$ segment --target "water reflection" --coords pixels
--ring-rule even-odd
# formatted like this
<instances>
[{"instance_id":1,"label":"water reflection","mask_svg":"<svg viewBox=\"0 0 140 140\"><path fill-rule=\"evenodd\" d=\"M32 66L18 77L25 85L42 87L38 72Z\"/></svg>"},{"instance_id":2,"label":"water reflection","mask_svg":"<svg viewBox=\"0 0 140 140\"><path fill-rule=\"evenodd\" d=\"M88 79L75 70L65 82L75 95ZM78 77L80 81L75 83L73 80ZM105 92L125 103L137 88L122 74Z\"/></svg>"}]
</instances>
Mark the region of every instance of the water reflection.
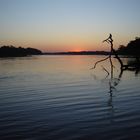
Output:
<instances>
[{"instance_id":1,"label":"water reflection","mask_svg":"<svg viewBox=\"0 0 140 140\"><path fill-rule=\"evenodd\" d=\"M140 119L140 86L139 88L140 78L136 78L133 72L126 71L122 72L118 69L117 61L113 60L115 67L113 70L113 74L111 77L110 66L105 62L101 68L100 66L94 71L90 71L89 68L99 59L103 58L103 56L37 56L37 58L27 59L29 58L10 60L4 60L0 61L0 102L0 139L35 139L66 140L89 139L95 139L100 140L104 139L111 140L117 140L122 138L121 136L126 139L130 138L135 139L135 136L140 136L139 130L140 126L139 117ZM88 73L92 73L93 77Z\"/></svg>"},{"instance_id":2,"label":"water reflection","mask_svg":"<svg viewBox=\"0 0 140 140\"><path fill-rule=\"evenodd\" d=\"M118 85L120 82L122 75L122 70L120 73L118 76L119 77L114 77L113 68L111 68L111 76L108 83L109 87L109 92L108 90L109 94L109 98L107 103L109 108L111 109L109 109L110 115L110 122L113 123L114 121L114 114L115 112L113 100L113 95L114 91L117 91L117 89L116 89Z\"/></svg>"},{"instance_id":3,"label":"water reflection","mask_svg":"<svg viewBox=\"0 0 140 140\"><path fill-rule=\"evenodd\" d=\"M106 86L107 90L108 88L109 97L108 95L107 105L109 109L109 119L111 124L114 124L115 112L115 106L114 101L115 93L117 93L117 87L121 82L122 77L125 72L130 71L134 73L135 75L135 77L137 77L140 71L140 69L139 65L136 60L131 58L132 59L127 59L127 64L125 65L130 65L134 66L132 68L120 69L116 72L115 70L116 66L114 66L113 62L112 65L110 65L110 68L109 72L104 66L101 66L104 73L106 73L106 76L100 79L101 83L107 83ZM92 76L96 81L99 80L97 75L95 74L92 75ZM108 66L109 67L108 65L105 66Z\"/></svg>"},{"instance_id":4,"label":"water reflection","mask_svg":"<svg viewBox=\"0 0 140 140\"><path fill-rule=\"evenodd\" d=\"M127 62L129 66L130 65L133 66L128 69L123 69L125 70L134 71L135 72L135 76L137 76L139 74L140 70L140 60L136 58L137 59L131 58L130 60L129 58Z\"/></svg>"}]
</instances>

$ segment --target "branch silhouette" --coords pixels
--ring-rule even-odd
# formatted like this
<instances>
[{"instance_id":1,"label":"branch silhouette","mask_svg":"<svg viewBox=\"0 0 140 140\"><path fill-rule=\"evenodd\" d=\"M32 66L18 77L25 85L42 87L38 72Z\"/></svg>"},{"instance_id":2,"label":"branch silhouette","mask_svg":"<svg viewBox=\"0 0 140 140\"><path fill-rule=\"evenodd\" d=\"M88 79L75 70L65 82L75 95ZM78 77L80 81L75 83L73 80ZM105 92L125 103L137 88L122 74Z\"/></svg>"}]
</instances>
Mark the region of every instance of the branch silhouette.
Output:
<instances>
[{"instance_id":1,"label":"branch silhouette","mask_svg":"<svg viewBox=\"0 0 140 140\"><path fill-rule=\"evenodd\" d=\"M119 56L117 52L113 47L113 43L112 34L109 34L109 37L107 39L103 40L103 43L106 42L109 44L110 44L110 53L108 57L107 55L107 57L96 62L92 68L90 69L95 69L97 65L98 64L102 62L107 60L108 59L109 59L110 65L110 72L106 71L108 70L102 66L103 70L107 73L106 79L109 75L109 74L111 75L111 79L113 79L113 68L115 68L112 61L112 56L113 54L118 61L120 65L120 73L119 77L121 78L121 77L123 73L123 71L127 70L131 71L135 71L136 76L139 72L140 70L140 62L139 58L136 57L136 58L135 62L126 64L124 66L123 62Z\"/></svg>"},{"instance_id":2,"label":"branch silhouette","mask_svg":"<svg viewBox=\"0 0 140 140\"><path fill-rule=\"evenodd\" d=\"M90 69L95 69L97 64L108 59L109 59L110 56L109 56L105 58L96 62L94 65L95 66Z\"/></svg>"}]
</instances>

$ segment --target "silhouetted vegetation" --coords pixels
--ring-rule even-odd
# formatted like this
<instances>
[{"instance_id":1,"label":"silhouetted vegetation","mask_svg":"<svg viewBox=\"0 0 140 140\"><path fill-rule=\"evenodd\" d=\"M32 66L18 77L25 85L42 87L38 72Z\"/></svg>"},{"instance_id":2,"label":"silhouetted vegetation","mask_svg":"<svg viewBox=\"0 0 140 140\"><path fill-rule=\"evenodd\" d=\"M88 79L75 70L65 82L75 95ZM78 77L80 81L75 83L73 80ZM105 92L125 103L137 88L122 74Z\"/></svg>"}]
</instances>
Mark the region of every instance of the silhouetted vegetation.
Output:
<instances>
[{"instance_id":1,"label":"silhouetted vegetation","mask_svg":"<svg viewBox=\"0 0 140 140\"><path fill-rule=\"evenodd\" d=\"M135 40L130 41L127 45L128 46L125 46L121 45L117 51L118 54L124 55L131 56L135 58L135 60L130 62L126 65L123 65L124 70L130 70L134 71L135 69L136 73L140 71L140 38L138 37L136 37Z\"/></svg>"},{"instance_id":2,"label":"silhouetted vegetation","mask_svg":"<svg viewBox=\"0 0 140 140\"><path fill-rule=\"evenodd\" d=\"M111 52L103 51L82 51L78 52L47 52L43 54L50 55L107 55Z\"/></svg>"},{"instance_id":3,"label":"silhouetted vegetation","mask_svg":"<svg viewBox=\"0 0 140 140\"><path fill-rule=\"evenodd\" d=\"M103 59L98 61L95 63L93 68L90 69L95 69L97 64L104 61L108 59L110 60L111 70L111 77L113 76L113 72L114 66L112 60L112 55L114 55L116 59L117 59L120 64L120 69L122 74L124 70L136 71L134 72L137 74L138 74L140 70L140 51L139 47L140 43L140 38L136 38L134 41L130 41L126 47L122 46L124 47L120 46L122 47L118 49L120 50L116 51L113 47L113 41L111 33L108 38L102 42L108 42L106 43L110 44L110 55L107 57ZM130 55L131 55L136 59L133 61L127 63L129 64L123 64L123 62L119 56L118 54L119 52L123 52L123 54ZM104 68L103 68L107 73L109 76L109 72Z\"/></svg>"},{"instance_id":4,"label":"silhouetted vegetation","mask_svg":"<svg viewBox=\"0 0 140 140\"><path fill-rule=\"evenodd\" d=\"M113 47L113 41L111 33L108 38L102 42L107 42L110 46L110 53L107 57L96 62L92 68L90 69L95 69L97 65L98 64L109 59L110 63L110 71L109 71L105 68L102 66L103 69L107 74L105 78L106 79L108 79L109 83L109 91L110 95L109 104L113 110L112 99L113 91L117 88L115 88L119 83L120 81L124 71L131 71L135 72L136 77L140 71L140 59L139 61L140 53L140 48L139 50L140 44L140 38L136 38L134 41L130 41L126 47L125 46L121 46L117 52ZM113 65L112 56L113 54L120 64L120 71L118 76L116 77L114 77L114 70L115 66ZM128 55L132 55L133 57L134 58L129 58L127 64L124 64L122 60L119 56L118 54L119 50L122 54Z\"/></svg>"},{"instance_id":5,"label":"silhouetted vegetation","mask_svg":"<svg viewBox=\"0 0 140 140\"><path fill-rule=\"evenodd\" d=\"M128 46L121 45L118 50L118 52L117 50L118 54L127 55L131 55L136 57L140 57L140 38L138 37L136 37L135 40L130 41L127 45Z\"/></svg>"},{"instance_id":6,"label":"silhouetted vegetation","mask_svg":"<svg viewBox=\"0 0 140 140\"><path fill-rule=\"evenodd\" d=\"M21 57L31 55L39 55L43 53L39 50L34 48L25 48L19 47L17 48L13 46L4 46L0 47L0 57Z\"/></svg>"}]
</instances>

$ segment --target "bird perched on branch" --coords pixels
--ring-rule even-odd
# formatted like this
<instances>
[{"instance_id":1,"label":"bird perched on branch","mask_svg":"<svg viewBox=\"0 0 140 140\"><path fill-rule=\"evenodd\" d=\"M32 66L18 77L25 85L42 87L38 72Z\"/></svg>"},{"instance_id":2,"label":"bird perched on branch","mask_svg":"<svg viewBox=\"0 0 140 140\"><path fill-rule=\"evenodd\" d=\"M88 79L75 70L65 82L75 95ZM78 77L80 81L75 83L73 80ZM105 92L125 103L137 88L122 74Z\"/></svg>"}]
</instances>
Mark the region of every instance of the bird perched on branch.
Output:
<instances>
[{"instance_id":1,"label":"bird perched on branch","mask_svg":"<svg viewBox=\"0 0 140 140\"><path fill-rule=\"evenodd\" d=\"M112 43L113 42L112 35L111 33L108 38L103 41L103 42Z\"/></svg>"}]
</instances>

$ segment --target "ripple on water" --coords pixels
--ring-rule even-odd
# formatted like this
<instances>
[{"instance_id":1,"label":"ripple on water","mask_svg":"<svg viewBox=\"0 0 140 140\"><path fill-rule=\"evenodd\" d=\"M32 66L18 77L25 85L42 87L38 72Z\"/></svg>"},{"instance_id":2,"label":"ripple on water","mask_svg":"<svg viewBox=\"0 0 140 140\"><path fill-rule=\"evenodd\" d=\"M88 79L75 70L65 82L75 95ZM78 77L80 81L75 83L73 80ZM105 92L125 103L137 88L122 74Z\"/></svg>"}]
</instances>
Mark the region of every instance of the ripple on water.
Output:
<instances>
[{"instance_id":1,"label":"ripple on water","mask_svg":"<svg viewBox=\"0 0 140 140\"><path fill-rule=\"evenodd\" d=\"M69 57L63 56L53 57L49 56L47 57L38 57L29 61L26 59L15 59L9 62L6 59L6 63L0 63L1 70L0 71L0 135L1 139L21 139L25 140L27 139L68 140L76 140L78 139L83 140L87 139L106 140L137 139L140 137L140 97L140 89L139 85L140 79L132 74L128 76L129 72L121 78L119 85L114 88L112 97L109 91L109 85L107 80L105 79L101 81L94 77L90 76L90 71L88 71L90 56ZM10 72L7 71L8 63L14 63L14 67L11 67ZM26 69L28 65L30 65L30 69ZM72 63L72 67L70 66L68 62ZM54 69L57 65L57 71ZM96 74L98 76L102 71ZM57 60L60 58L61 62Z\"/></svg>"}]
</instances>

